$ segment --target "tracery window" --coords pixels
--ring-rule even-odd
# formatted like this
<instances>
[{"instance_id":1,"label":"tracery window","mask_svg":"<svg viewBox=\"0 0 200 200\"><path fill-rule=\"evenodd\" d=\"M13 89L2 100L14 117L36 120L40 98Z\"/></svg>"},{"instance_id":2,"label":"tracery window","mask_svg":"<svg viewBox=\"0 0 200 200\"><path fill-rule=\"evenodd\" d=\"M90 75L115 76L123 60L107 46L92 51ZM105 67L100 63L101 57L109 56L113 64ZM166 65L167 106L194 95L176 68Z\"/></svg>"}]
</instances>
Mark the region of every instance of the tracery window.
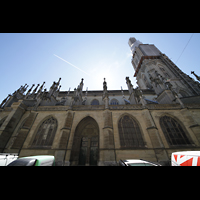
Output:
<instances>
[{"instance_id":1,"label":"tracery window","mask_svg":"<svg viewBox=\"0 0 200 200\"><path fill-rule=\"evenodd\" d=\"M94 99L91 103L91 105L99 105L99 101L96 99Z\"/></svg>"},{"instance_id":2,"label":"tracery window","mask_svg":"<svg viewBox=\"0 0 200 200\"><path fill-rule=\"evenodd\" d=\"M112 99L110 103L110 105L119 105L119 104L118 100L114 99Z\"/></svg>"},{"instance_id":3,"label":"tracery window","mask_svg":"<svg viewBox=\"0 0 200 200\"><path fill-rule=\"evenodd\" d=\"M35 148L42 147L51 147L56 133L57 127L57 120L55 119L56 118L50 117L41 124L37 132L33 142L32 145L32 147L37 147Z\"/></svg>"},{"instance_id":4,"label":"tracery window","mask_svg":"<svg viewBox=\"0 0 200 200\"><path fill-rule=\"evenodd\" d=\"M120 143L121 147L144 147L144 143L140 129L138 123L132 118L127 115L124 116L120 118L122 119L119 120L118 127L120 139Z\"/></svg>"},{"instance_id":5,"label":"tracery window","mask_svg":"<svg viewBox=\"0 0 200 200\"><path fill-rule=\"evenodd\" d=\"M168 116L164 116L160 118L160 124L163 132L169 145L190 145L191 143L187 137L185 132L179 123L174 119Z\"/></svg>"}]
</instances>

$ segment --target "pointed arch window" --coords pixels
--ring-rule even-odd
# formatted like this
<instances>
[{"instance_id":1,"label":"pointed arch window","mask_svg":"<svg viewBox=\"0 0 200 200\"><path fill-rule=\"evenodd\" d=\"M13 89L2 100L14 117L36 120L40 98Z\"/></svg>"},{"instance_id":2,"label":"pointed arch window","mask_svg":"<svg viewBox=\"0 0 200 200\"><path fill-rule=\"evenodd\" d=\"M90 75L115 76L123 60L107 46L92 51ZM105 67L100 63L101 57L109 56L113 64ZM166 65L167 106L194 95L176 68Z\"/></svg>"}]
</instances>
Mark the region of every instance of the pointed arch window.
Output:
<instances>
[{"instance_id":1,"label":"pointed arch window","mask_svg":"<svg viewBox=\"0 0 200 200\"><path fill-rule=\"evenodd\" d=\"M175 145L173 146L182 145L191 145L191 143L186 134L182 126L174 119L168 116L164 116L160 118L160 124L163 132L169 145Z\"/></svg>"},{"instance_id":2,"label":"pointed arch window","mask_svg":"<svg viewBox=\"0 0 200 200\"><path fill-rule=\"evenodd\" d=\"M99 101L96 99L94 99L91 103L91 105L99 105Z\"/></svg>"},{"instance_id":3,"label":"pointed arch window","mask_svg":"<svg viewBox=\"0 0 200 200\"><path fill-rule=\"evenodd\" d=\"M144 147L145 145L142 136L141 131L137 122L132 118L127 115L126 115L122 117L121 118L118 123L118 127L120 139L120 143L121 147L126 147L124 148L131 147Z\"/></svg>"},{"instance_id":4,"label":"pointed arch window","mask_svg":"<svg viewBox=\"0 0 200 200\"><path fill-rule=\"evenodd\" d=\"M56 133L57 127L57 120L55 118L51 117L50 117L41 124L37 132L33 142L32 145L32 147L36 148L40 148L51 147Z\"/></svg>"}]
</instances>

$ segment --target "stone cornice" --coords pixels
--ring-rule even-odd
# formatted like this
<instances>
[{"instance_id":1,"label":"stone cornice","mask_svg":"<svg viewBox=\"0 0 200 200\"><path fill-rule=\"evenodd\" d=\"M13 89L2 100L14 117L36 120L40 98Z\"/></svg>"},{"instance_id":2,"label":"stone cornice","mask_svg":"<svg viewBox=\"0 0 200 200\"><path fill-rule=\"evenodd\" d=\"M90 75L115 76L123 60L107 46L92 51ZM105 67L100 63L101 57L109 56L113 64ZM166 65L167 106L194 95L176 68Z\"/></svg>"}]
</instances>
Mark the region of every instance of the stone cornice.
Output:
<instances>
[{"instance_id":1,"label":"stone cornice","mask_svg":"<svg viewBox=\"0 0 200 200\"><path fill-rule=\"evenodd\" d=\"M153 110L173 110L182 109L181 105L179 104L146 104L146 109ZM144 109L142 105L143 104L130 104L128 105L109 105L109 110L142 110ZM72 108L73 111L95 110L105 110L105 105L74 105ZM69 106L39 106L37 109L37 111L65 111L69 110ZM185 106L185 108L192 109L200 109L200 104L184 104ZM28 107L27 110L33 110L33 107ZM10 108L9 111L11 110Z\"/></svg>"}]
</instances>

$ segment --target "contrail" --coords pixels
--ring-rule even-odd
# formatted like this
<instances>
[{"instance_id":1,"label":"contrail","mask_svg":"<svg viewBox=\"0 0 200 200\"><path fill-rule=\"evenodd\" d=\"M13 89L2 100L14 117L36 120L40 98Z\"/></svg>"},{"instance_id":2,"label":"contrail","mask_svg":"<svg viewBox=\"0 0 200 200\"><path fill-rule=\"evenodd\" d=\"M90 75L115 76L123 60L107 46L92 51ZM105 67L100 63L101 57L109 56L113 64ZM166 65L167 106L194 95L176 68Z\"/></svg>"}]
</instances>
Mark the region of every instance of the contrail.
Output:
<instances>
[{"instance_id":1,"label":"contrail","mask_svg":"<svg viewBox=\"0 0 200 200\"><path fill-rule=\"evenodd\" d=\"M81 71L90 76L91 75L86 72L77 67L69 62L58 56L54 54L53 55L55 56L69 64L75 68Z\"/></svg>"}]
</instances>

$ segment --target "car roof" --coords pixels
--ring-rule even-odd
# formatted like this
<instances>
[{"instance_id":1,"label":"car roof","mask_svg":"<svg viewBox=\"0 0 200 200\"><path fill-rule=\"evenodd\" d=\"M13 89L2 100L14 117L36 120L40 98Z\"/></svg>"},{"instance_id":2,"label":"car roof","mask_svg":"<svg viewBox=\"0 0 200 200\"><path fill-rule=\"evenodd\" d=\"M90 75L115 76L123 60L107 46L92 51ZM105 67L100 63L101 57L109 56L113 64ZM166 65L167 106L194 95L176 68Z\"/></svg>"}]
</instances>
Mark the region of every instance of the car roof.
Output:
<instances>
[{"instance_id":1,"label":"car roof","mask_svg":"<svg viewBox=\"0 0 200 200\"><path fill-rule=\"evenodd\" d=\"M54 159L54 156L50 155L38 155L34 156L31 156L18 158L21 159L27 159L34 158L38 160L43 160L50 159Z\"/></svg>"},{"instance_id":2,"label":"car roof","mask_svg":"<svg viewBox=\"0 0 200 200\"><path fill-rule=\"evenodd\" d=\"M144 160L138 159L126 159L128 160L123 160L123 162L128 163L147 163L149 162Z\"/></svg>"},{"instance_id":3,"label":"car roof","mask_svg":"<svg viewBox=\"0 0 200 200\"><path fill-rule=\"evenodd\" d=\"M159 163L145 160L141 159L128 159L124 160L120 160L126 164L133 163L151 163L152 165L161 166Z\"/></svg>"}]
</instances>

